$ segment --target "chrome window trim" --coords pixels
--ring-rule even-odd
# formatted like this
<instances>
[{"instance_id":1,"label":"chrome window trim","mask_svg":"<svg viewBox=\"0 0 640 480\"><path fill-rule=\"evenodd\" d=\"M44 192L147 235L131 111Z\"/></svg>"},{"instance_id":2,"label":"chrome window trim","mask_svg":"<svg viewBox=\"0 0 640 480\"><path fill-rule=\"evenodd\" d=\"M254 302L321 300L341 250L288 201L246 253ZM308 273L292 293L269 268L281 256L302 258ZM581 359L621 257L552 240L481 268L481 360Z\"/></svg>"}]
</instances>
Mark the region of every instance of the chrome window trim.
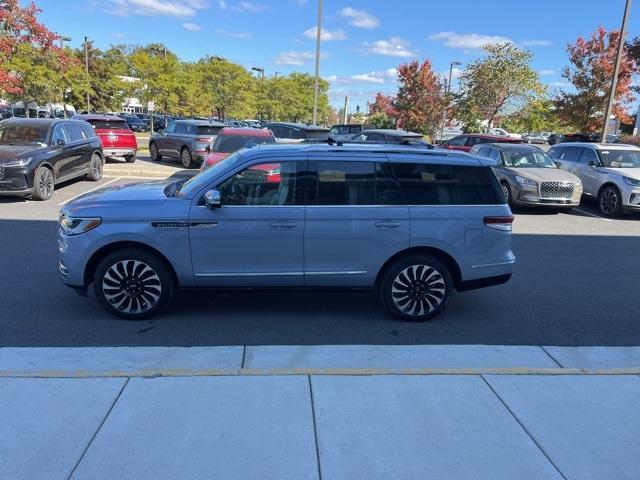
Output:
<instances>
[{"instance_id":1,"label":"chrome window trim","mask_svg":"<svg viewBox=\"0 0 640 480\"><path fill-rule=\"evenodd\" d=\"M248 277L279 276L304 276L303 272L248 272L250 273L242 272L238 272L234 273L232 272L230 273L196 273L195 276L198 277Z\"/></svg>"}]
</instances>

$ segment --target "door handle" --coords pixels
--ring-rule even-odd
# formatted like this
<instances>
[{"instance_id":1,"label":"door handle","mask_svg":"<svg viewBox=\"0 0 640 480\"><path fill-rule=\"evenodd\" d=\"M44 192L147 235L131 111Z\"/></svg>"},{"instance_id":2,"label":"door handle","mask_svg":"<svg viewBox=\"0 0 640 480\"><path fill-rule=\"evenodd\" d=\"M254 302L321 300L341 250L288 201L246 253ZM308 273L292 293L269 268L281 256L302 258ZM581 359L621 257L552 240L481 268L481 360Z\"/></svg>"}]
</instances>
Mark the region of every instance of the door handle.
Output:
<instances>
[{"instance_id":1,"label":"door handle","mask_svg":"<svg viewBox=\"0 0 640 480\"><path fill-rule=\"evenodd\" d=\"M292 229L297 227L297 223L295 222L274 222L270 224L271 228L278 229Z\"/></svg>"},{"instance_id":2,"label":"door handle","mask_svg":"<svg viewBox=\"0 0 640 480\"><path fill-rule=\"evenodd\" d=\"M375 226L378 228L389 229L395 228L399 228L402 224L399 222L385 221L378 221L380 222L375 222Z\"/></svg>"}]
</instances>

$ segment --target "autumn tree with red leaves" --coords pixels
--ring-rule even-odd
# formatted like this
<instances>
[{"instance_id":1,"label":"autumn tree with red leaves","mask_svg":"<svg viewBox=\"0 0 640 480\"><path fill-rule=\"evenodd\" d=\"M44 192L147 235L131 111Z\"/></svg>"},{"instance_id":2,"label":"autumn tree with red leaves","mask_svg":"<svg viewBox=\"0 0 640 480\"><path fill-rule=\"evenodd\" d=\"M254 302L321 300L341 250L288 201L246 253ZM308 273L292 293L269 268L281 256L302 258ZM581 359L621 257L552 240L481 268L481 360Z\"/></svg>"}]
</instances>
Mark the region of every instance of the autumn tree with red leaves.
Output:
<instances>
[{"instance_id":1,"label":"autumn tree with red leaves","mask_svg":"<svg viewBox=\"0 0 640 480\"><path fill-rule=\"evenodd\" d=\"M398 66L399 88L398 93L395 99L394 106L397 111L398 125L405 130L414 131L434 137L442 120L443 113L446 103L444 88L444 84L440 77L433 71L431 62L427 58L421 63L414 61Z\"/></svg>"},{"instance_id":2,"label":"autumn tree with red leaves","mask_svg":"<svg viewBox=\"0 0 640 480\"><path fill-rule=\"evenodd\" d=\"M562 76L574 86L576 92L560 92L555 99L558 114L562 122L580 131L591 132L600 131L603 127L603 119L613 76L620 33L617 29L608 33L602 26L591 34L589 40L579 37L575 43L566 45L571 65L563 69ZM635 98L632 91L633 77L638 71L638 66L625 47L621 63L615 97L615 101L612 113L623 123L632 123L628 111Z\"/></svg>"}]
</instances>

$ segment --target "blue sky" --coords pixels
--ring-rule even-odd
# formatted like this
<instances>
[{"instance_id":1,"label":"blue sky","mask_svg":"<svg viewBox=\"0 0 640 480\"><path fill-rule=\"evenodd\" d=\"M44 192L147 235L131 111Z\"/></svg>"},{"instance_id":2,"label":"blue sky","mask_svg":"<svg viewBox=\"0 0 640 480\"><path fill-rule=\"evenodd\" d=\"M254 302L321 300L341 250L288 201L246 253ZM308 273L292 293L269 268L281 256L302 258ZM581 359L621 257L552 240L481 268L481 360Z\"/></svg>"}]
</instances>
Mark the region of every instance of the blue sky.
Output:
<instances>
[{"instance_id":1,"label":"blue sky","mask_svg":"<svg viewBox=\"0 0 640 480\"><path fill-rule=\"evenodd\" d=\"M624 0L458 0L324 0L324 15L321 74L330 81L332 104L340 105L345 94L351 96L351 109L360 104L363 109L378 91L395 91L394 68L401 63L417 58L430 58L437 72L447 73L450 61L468 63L480 55L479 47L484 43L499 40L510 40L534 53L533 66L551 89L562 88L561 70L567 63L566 44L581 35L586 36L601 24L608 29L619 28L624 7ZM183 59L194 60L206 55L221 55L247 67L264 66L266 75L296 71L313 72L317 0L36 0L43 11L41 18L50 29L73 38L70 44L78 46L86 34L101 48L120 42L139 44L162 41ZM631 11L629 38L640 35L640 4Z\"/></svg>"}]
</instances>

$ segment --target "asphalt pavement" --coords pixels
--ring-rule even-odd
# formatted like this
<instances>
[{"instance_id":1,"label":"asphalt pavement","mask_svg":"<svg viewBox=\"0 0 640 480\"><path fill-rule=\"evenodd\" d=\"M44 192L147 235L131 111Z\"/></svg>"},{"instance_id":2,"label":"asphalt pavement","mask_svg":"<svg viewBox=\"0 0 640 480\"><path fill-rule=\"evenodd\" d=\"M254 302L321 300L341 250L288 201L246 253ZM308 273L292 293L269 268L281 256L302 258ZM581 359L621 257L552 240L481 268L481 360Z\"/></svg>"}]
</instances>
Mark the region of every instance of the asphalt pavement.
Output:
<instances>
[{"instance_id":1,"label":"asphalt pavement","mask_svg":"<svg viewBox=\"0 0 640 480\"><path fill-rule=\"evenodd\" d=\"M89 190L103 185L134 181L120 178L105 178L99 183L76 181L60 186L50 201L44 203L5 198L0 201L0 346L154 346L239 345L439 344L540 345L600 345L623 346L640 345L640 327L637 320L640 261L640 215L611 220L600 217L594 207L588 204L567 214L530 210L516 211L514 247L518 260L512 280L507 285L457 294L444 314L429 322L416 324L402 322L389 315L373 293L325 292L184 292L177 295L169 309L153 320L132 323L114 318L101 309L93 298L82 298L61 284L57 270L56 222L60 205Z\"/></svg>"}]
</instances>

